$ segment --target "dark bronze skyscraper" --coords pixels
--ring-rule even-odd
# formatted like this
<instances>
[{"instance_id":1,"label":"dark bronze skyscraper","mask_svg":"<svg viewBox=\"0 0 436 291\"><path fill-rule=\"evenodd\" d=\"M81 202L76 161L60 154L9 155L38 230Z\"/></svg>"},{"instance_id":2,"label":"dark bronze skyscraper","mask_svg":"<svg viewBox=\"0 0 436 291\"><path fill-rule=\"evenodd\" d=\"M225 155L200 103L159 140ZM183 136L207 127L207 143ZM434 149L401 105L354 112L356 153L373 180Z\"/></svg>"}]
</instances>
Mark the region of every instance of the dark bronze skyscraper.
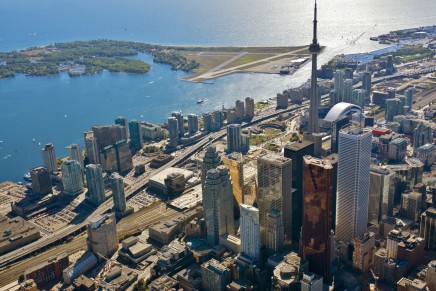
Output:
<instances>
[{"instance_id":1,"label":"dark bronze skyscraper","mask_svg":"<svg viewBox=\"0 0 436 291\"><path fill-rule=\"evenodd\" d=\"M326 281L330 282L330 239L331 231L334 189L335 189L335 168L330 159L320 159L305 155L303 165L303 217L301 241L301 247L303 258L309 262L309 267L312 272L324 277Z\"/></svg>"}]
</instances>

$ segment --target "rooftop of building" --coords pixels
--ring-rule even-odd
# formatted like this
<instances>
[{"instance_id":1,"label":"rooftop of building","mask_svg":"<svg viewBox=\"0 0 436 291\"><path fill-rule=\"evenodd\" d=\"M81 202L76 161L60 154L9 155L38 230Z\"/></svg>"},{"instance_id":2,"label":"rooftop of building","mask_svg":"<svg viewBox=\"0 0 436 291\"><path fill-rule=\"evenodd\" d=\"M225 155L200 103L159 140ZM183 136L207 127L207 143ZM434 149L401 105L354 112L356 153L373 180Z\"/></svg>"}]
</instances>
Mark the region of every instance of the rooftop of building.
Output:
<instances>
[{"instance_id":1,"label":"rooftop of building","mask_svg":"<svg viewBox=\"0 0 436 291\"><path fill-rule=\"evenodd\" d=\"M30 172L36 172L34 173L44 172L48 172L48 169L43 166L38 166L36 167L35 167L31 169L30 168Z\"/></svg>"},{"instance_id":2,"label":"rooftop of building","mask_svg":"<svg viewBox=\"0 0 436 291\"><path fill-rule=\"evenodd\" d=\"M386 257L386 259L388 255L388 251L384 248L381 248L376 251L375 256L382 257Z\"/></svg>"},{"instance_id":3,"label":"rooftop of building","mask_svg":"<svg viewBox=\"0 0 436 291\"><path fill-rule=\"evenodd\" d=\"M212 259L202 264L202 268L208 269L212 271L220 273L224 273L224 272L228 271L228 269L218 261L214 259Z\"/></svg>"},{"instance_id":4,"label":"rooftop of building","mask_svg":"<svg viewBox=\"0 0 436 291\"><path fill-rule=\"evenodd\" d=\"M372 165L370 167L370 171L376 173L380 174L387 175L391 173L392 173L389 169L384 166Z\"/></svg>"},{"instance_id":5,"label":"rooftop of building","mask_svg":"<svg viewBox=\"0 0 436 291\"><path fill-rule=\"evenodd\" d=\"M371 129L369 128L362 127L359 125L352 125L342 128L340 131L340 133L345 134L351 136L364 136L368 134L368 133L372 133Z\"/></svg>"},{"instance_id":6,"label":"rooftop of building","mask_svg":"<svg viewBox=\"0 0 436 291\"><path fill-rule=\"evenodd\" d=\"M309 146L313 145L314 143L310 141L305 140L301 140L296 142L295 142L285 147L286 149L294 151L298 151Z\"/></svg>"},{"instance_id":7,"label":"rooftop of building","mask_svg":"<svg viewBox=\"0 0 436 291\"><path fill-rule=\"evenodd\" d=\"M0 247L7 245L26 236L32 234L39 233L38 229L37 231L34 226L20 217L15 217L10 219L0 214L0 235L1 233L0 242Z\"/></svg>"},{"instance_id":8,"label":"rooftop of building","mask_svg":"<svg viewBox=\"0 0 436 291\"><path fill-rule=\"evenodd\" d=\"M423 167L423 163L417 158L408 158L407 160L406 158L406 163L412 167Z\"/></svg>"},{"instance_id":9,"label":"rooftop of building","mask_svg":"<svg viewBox=\"0 0 436 291\"><path fill-rule=\"evenodd\" d=\"M85 276L86 275L81 275L73 281L73 285L77 286L81 286L90 289L94 284L95 286L95 282L91 279Z\"/></svg>"},{"instance_id":10,"label":"rooftop of building","mask_svg":"<svg viewBox=\"0 0 436 291\"><path fill-rule=\"evenodd\" d=\"M241 243L241 239L236 236L231 235L229 234L225 234L222 238L234 244L240 245Z\"/></svg>"},{"instance_id":11,"label":"rooftop of building","mask_svg":"<svg viewBox=\"0 0 436 291\"><path fill-rule=\"evenodd\" d=\"M186 216L181 214L182 215L177 216L177 217L166 220L152 226L152 227L149 228L162 233L170 233L174 227L177 227L178 225L183 223L187 218Z\"/></svg>"},{"instance_id":12,"label":"rooftop of building","mask_svg":"<svg viewBox=\"0 0 436 291\"><path fill-rule=\"evenodd\" d=\"M329 159L322 159L314 157L307 155L308 156L304 156L304 160L307 165L311 165L319 167L326 169L333 169L333 167Z\"/></svg>"},{"instance_id":13,"label":"rooftop of building","mask_svg":"<svg viewBox=\"0 0 436 291\"><path fill-rule=\"evenodd\" d=\"M89 225L94 229L96 229L100 227L104 222L104 224L108 224L110 223L115 219L114 214L104 214L100 216L89 221Z\"/></svg>"},{"instance_id":14,"label":"rooftop of building","mask_svg":"<svg viewBox=\"0 0 436 291\"><path fill-rule=\"evenodd\" d=\"M259 156L259 160L267 161L271 163L283 164L290 163L293 161L290 159L277 154L272 153L268 153L264 155L260 157Z\"/></svg>"},{"instance_id":15,"label":"rooftop of building","mask_svg":"<svg viewBox=\"0 0 436 291\"><path fill-rule=\"evenodd\" d=\"M432 207L429 208L421 215L426 216L427 216L427 215L435 219L436 219L436 209Z\"/></svg>"},{"instance_id":16,"label":"rooftop of building","mask_svg":"<svg viewBox=\"0 0 436 291\"><path fill-rule=\"evenodd\" d=\"M393 139L390 143L392 144L396 144L396 145L400 144L404 144L405 142L407 145L407 140L404 138L397 138Z\"/></svg>"},{"instance_id":17,"label":"rooftop of building","mask_svg":"<svg viewBox=\"0 0 436 291\"><path fill-rule=\"evenodd\" d=\"M28 274L40 269L50 264L55 263L66 258L67 260L69 256L68 253L64 253L57 256L54 256L49 258L43 262L25 271L25 274Z\"/></svg>"},{"instance_id":18,"label":"rooftop of building","mask_svg":"<svg viewBox=\"0 0 436 291\"><path fill-rule=\"evenodd\" d=\"M192 177L194 174L193 172L185 169L170 167L157 174L150 178L150 182L159 183L157 184L165 185L164 179L168 177L167 176L174 173L181 174L183 174L186 180Z\"/></svg>"},{"instance_id":19,"label":"rooftop of building","mask_svg":"<svg viewBox=\"0 0 436 291\"><path fill-rule=\"evenodd\" d=\"M404 278L404 277L400 279L397 284L397 289L398 287L399 286L411 288L410 287L418 288L420 290L424 290L424 289L427 285L427 283L422 281L418 279L414 279L413 281L407 278ZM409 290L408 288L407 290Z\"/></svg>"},{"instance_id":20,"label":"rooftop of building","mask_svg":"<svg viewBox=\"0 0 436 291\"><path fill-rule=\"evenodd\" d=\"M172 278L166 275L164 275L152 281L153 282L149 285L152 286L154 290L158 290L165 291L176 290L174 289L178 284L178 282Z\"/></svg>"},{"instance_id":21,"label":"rooftop of building","mask_svg":"<svg viewBox=\"0 0 436 291\"><path fill-rule=\"evenodd\" d=\"M429 143L427 144L426 144L418 148L418 150L431 150L435 148L436 148L436 145L434 144Z\"/></svg>"}]
</instances>

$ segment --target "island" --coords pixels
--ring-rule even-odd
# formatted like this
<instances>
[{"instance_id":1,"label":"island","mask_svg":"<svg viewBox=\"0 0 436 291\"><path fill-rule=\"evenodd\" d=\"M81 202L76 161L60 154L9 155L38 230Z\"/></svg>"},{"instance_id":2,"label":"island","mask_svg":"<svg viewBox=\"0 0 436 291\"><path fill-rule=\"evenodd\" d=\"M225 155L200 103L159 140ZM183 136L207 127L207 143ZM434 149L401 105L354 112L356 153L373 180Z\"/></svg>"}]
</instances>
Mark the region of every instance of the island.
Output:
<instances>
[{"instance_id":1,"label":"island","mask_svg":"<svg viewBox=\"0 0 436 291\"><path fill-rule=\"evenodd\" d=\"M151 54L154 62L170 65L172 70L181 70L194 73L184 79L190 81L199 82L236 72L253 72L289 74L294 72L309 59L307 47L208 47L186 46L167 46L128 41L121 41L102 39L98 40L57 43L40 47L31 47L20 51L0 52L0 78L13 77L17 74L24 74L28 76L40 76L55 75L65 71L71 76L77 76L95 74L105 70L116 73L146 74L150 69L150 64L133 57L141 53Z\"/></svg>"}]
</instances>

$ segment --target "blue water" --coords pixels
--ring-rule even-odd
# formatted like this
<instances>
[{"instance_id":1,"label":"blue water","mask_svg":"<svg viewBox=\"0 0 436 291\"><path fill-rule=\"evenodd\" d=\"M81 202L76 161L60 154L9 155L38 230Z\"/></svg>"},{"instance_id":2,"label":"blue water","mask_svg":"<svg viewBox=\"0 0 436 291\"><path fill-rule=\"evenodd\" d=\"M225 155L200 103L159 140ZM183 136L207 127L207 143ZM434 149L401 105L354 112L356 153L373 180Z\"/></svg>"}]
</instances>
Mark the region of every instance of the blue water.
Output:
<instances>
[{"instance_id":1,"label":"blue water","mask_svg":"<svg viewBox=\"0 0 436 291\"><path fill-rule=\"evenodd\" d=\"M188 73L171 71L167 65L152 64L152 70L146 75L113 74L106 72L94 76L71 78L66 75L51 77L28 77L22 76L0 81L0 143L0 181L9 180L18 181L28 169L41 163L38 143L54 142L58 156L66 155L65 146L75 142L83 145L82 134L94 124L111 124L118 115L161 123L172 110L180 110L184 113L198 113L233 104L235 100L251 96L257 99L265 99L289 87L296 86L308 79L310 67L305 67L292 77L254 74L236 74L215 80L213 84L194 84L178 80ZM307 0L220 0L183 0L131 0L127 1L111 0L37 0L2 0L0 4L0 51L14 50L56 42L104 38L164 44L259 46L303 45L310 42L312 10ZM320 59L321 64L337 53L367 52L385 47L368 40L370 36L378 35L391 30L436 24L436 2L429 0L355 0L319 0L319 42L328 47ZM203 106L196 105L196 99L208 99ZM148 56L141 57L151 62Z\"/></svg>"}]
</instances>

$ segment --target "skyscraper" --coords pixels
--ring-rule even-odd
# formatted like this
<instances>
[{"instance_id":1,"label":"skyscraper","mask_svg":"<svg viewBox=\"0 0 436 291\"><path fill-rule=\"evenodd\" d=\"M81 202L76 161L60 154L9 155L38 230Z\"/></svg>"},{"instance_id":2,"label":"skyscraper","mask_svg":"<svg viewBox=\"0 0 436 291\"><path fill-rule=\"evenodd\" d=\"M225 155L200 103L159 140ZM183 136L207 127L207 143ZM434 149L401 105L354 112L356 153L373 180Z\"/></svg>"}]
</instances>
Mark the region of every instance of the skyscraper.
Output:
<instances>
[{"instance_id":1,"label":"skyscraper","mask_svg":"<svg viewBox=\"0 0 436 291\"><path fill-rule=\"evenodd\" d=\"M118 116L115 120L115 124L118 125L124 126L124 127L126 131L126 137L129 138L129 130L127 118L126 118L122 116Z\"/></svg>"},{"instance_id":2,"label":"skyscraper","mask_svg":"<svg viewBox=\"0 0 436 291\"><path fill-rule=\"evenodd\" d=\"M97 143L98 151L121 140L127 140L127 130L125 126L119 125L104 125L100 126L96 125L92 126L92 130Z\"/></svg>"},{"instance_id":3,"label":"skyscraper","mask_svg":"<svg viewBox=\"0 0 436 291\"><path fill-rule=\"evenodd\" d=\"M130 143L130 148L132 152L136 152L142 148L143 141L142 138L141 126L140 122L134 119L129 122Z\"/></svg>"},{"instance_id":4,"label":"skyscraper","mask_svg":"<svg viewBox=\"0 0 436 291\"><path fill-rule=\"evenodd\" d=\"M126 211L126 201L123 178L117 173L116 172L112 173L110 178L113 197L115 211L122 212Z\"/></svg>"},{"instance_id":5,"label":"skyscraper","mask_svg":"<svg viewBox=\"0 0 436 291\"><path fill-rule=\"evenodd\" d=\"M429 207L425 212L421 214L420 227L419 236L423 238L424 238L425 244L425 249L432 251L436 251L436 209L432 207Z\"/></svg>"},{"instance_id":6,"label":"skyscraper","mask_svg":"<svg viewBox=\"0 0 436 291\"><path fill-rule=\"evenodd\" d=\"M227 151L231 153L232 152L240 152L241 150L241 142L242 144L241 137L241 126L238 124L231 124L227 126Z\"/></svg>"},{"instance_id":7,"label":"skyscraper","mask_svg":"<svg viewBox=\"0 0 436 291\"><path fill-rule=\"evenodd\" d=\"M413 135L413 147L415 152L419 147L420 147L426 144L431 143L433 138L431 125L427 123L421 122L420 122L415 129Z\"/></svg>"},{"instance_id":8,"label":"skyscraper","mask_svg":"<svg viewBox=\"0 0 436 291\"><path fill-rule=\"evenodd\" d=\"M111 257L115 252L118 248L118 238L116 228L116 223L115 218L113 213L111 214L105 214L93 220L89 221L87 228L87 233L88 235L87 240L88 248L97 255L107 259Z\"/></svg>"},{"instance_id":9,"label":"skyscraper","mask_svg":"<svg viewBox=\"0 0 436 291\"><path fill-rule=\"evenodd\" d=\"M427 271L426 282L428 285L429 290L436 290L436 260L432 260L428 265Z\"/></svg>"},{"instance_id":10,"label":"skyscraper","mask_svg":"<svg viewBox=\"0 0 436 291\"><path fill-rule=\"evenodd\" d=\"M237 205L238 209L240 205L244 203L243 190L243 184L244 180L243 173L243 157L241 153L231 153L231 154L224 156L222 160L224 165L228 167L232 181L233 189L233 194Z\"/></svg>"},{"instance_id":11,"label":"skyscraper","mask_svg":"<svg viewBox=\"0 0 436 291\"><path fill-rule=\"evenodd\" d=\"M343 101L344 89L344 75L343 71L336 70L334 74L334 90L336 90L337 96L337 101L336 103L342 102Z\"/></svg>"},{"instance_id":12,"label":"skyscraper","mask_svg":"<svg viewBox=\"0 0 436 291\"><path fill-rule=\"evenodd\" d=\"M413 96L415 92L415 88L413 87L411 87L409 88L404 91L404 95L405 95L407 101L406 104L408 107L409 105L410 109L413 103Z\"/></svg>"},{"instance_id":13,"label":"skyscraper","mask_svg":"<svg viewBox=\"0 0 436 291\"><path fill-rule=\"evenodd\" d=\"M365 105L365 94L366 94L365 90L361 89L357 89L352 91L352 98L351 103L357 105L363 109Z\"/></svg>"},{"instance_id":14,"label":"skyscraper","mask_svg":"<svg viewBox=\"0 0 436 291\"><path fill-rule=\"evenodd\" d=\"M202 281L201 279L202 286L202 290L215 291L222 291L226 290L226 286L230 283L230 273L229 269L224 266L214 259L211 259L201 265L201 273Z\"/></svg>"},{"instance_id":15,"label":"skyscraper","mask_svg":"<svg viewBox=\"0 0 436 291\"><path fill-rule=\"evenodd\" d=\"M115 124L118 125L120 125L126 127L128 126L128 123L127 118L126 118L122 116L118 116L115 120Z\"/></svg>"},{"instance_id":16,"label":"skyscraper","mask_svg":"<svg viewBox=\"0 0 436 291\"><path fill-rule=\"evenodd\" d=\"M210 113L204 113L203 116L203 125L204 131L209 132L215 130L213 126L214 122L213 115Z\"/></svg>"},{"instance_id":17,"label":"skyscraper","mask_svg":"<svg viewBox=\"0 0 436 291\"><path fill-rule=\"evenodd\" d=\"M235 102L236 112L236 116L237 120L241 120L243 119L245 115L245 111L244 102L240 100L238 100Z\"/></svg>"},{"instance_id":18,"label":"skyscraper","mask_svg":"<svg viewBox=\"0 0 436 291\"><path fill-rule=\"evenodd\" d=\"M393 216L393 209L395 189L395 172L387 168L374 165L371 165L370 170L370 178L369 199L368 218L368 222L374 225L378 225L384 215L389 216Z\"/></svg>"},{"instance_id":19,"label":"skyscraper","mask_svg":"<svg viewBox=\"0 0 436 291\"><path fill-rule=\"evenodd\" d=\"M342 128L349 124L350 120L349 116L345 115L345 116L340 117L336 120L332 122L331 131L331 152L334 153L338 153L339 133Z\"/></svg>"},{"instance_id":20,"label":"skyscraper","mask_svg":"<svg viewBox=\"0 0 436 291\"><path fill-rule=\"evenodd\" d=\"M50 193L52 193L52 186L50 178L50 174L47 168L41 166L30 169L30 173L32 186L32 191L34 194L38 194L42 195Z\"/></svg>"},{"instance_id":21,"label":"skyscraper","mask_svg":"<svg viewBox=\"0 0 436 291\"><path fill-rule=\"evenodd\" d=\"M105 195L104 184L101 165L97 164L90 164L86 166L86 176L87 186L88 190L87 197L93 205L99 206L105 199Z\"/></svg>"},{"instance_id":22,"label":"skyscraper","mask_svg":"<svg viewBox=\"0 0 436 291\"><path fill-rule=\"evenodd\" d=\"M193 114L189 114L188 117L188 131L190 134L194 134L195 133L199 130L199 126L198 119L197 115Z\"/></svg>"},{"instance_id":23,"label":"skyscraper","mask_svg":"<svg viewBox=\"0 0 436 291\"><path fill-rule=\"evenodd\" d=\"M371 73L367 71L366 70L362 76L362 89L366 90L365 91L365 105L367 105L371 103L371 97L370 99L371 93L371 86L372 88L371 79Z\"/></svg>"},{"instance_id":24,"label":"skyscraper","mask_svg":"<svg viewBox=\"0 0 436 291\"><path fill-rule=\"evenodd\" d=\"M246 97L245 102L245 116L249 118L253 118L254 117L255 107L254 99L249 97Z\"/></svg>"},{"instance_id":25,"label":"skyscraper","mask_svg":"<svg viewBox=\"0 0 436 291\"><path fill-rule=\"evenodd\" d=\"M294 194L292 198L292 240L295 242L299 241L301 228L302 224L302 212L303 206L302 201L303 179L303 157L306 155L314 156L314 143L306 140L296 142L284 148L284 156L287 158L292 160L292 188L295 188L297 190Z\"/></svg>"},{"instance_id":26,"label":"skyscraper","mask_svg":"<svg viewBox=\"0 0 436 291\"><path fill-rule=\"evenodd\" d=\"M83 181L83 174L81 165L75 160L68 160L63 163L61 168L62 174L63 192L68 195L75 196L83 192L84 188Z\"/></svg>"},{"instance_id":27,"label":"skyscraper","mask_svg":"<svg viewBox=\"0 0 436 291\"><path fill-rule=\"evenodd\" d=\"M221 158L218 153L215 146L211 144L206 148L206 149L203 160L202 167L202 177L201 179L203 188L206 179L207 173L209 170L217 168L221 163Z\"/></svg>"},{"instance_id":28,"label":"skyscraper","mask_svg":"<svg viewBox=\"0 0 436 291\"><path fill-rule=\"evenodd\" d=\"M339 157L338 172L337 195L336 230L336 239L346 241L362 235L366 232L368 217L369 184L370 178L370 163L372 142L371 144L372 135L370 129L351 126L342 130L339 134L339 149L338 153Z\"/></svg>"},{"instance_id":29,"label":"skyscraper","mask_svg":"<svg viewBox=\"0 0 436 291\"><path fill-rule=\"evenodd\" d=\"M344 82L344 91L343 102L352 103L352 99L353 85L353 80L349 79L346 79Z\"/></svg>"},{"instance_id":30,"label":"skyscraper","mask_svg":"<svg viewBox=\"0 0 436 291\"><path fill-rule=\"evenodd\" d=\"M235 234L234 219L233 198L231 178L227 167L223 166L220 166L215 169L212 169L207 172L205 183L203 190L203 202L204 214L207 230L207 239L209 244L213 246L219 243L219 238L225 234Z\"/></svg>"},{"instance_id":31,"label":"skyscraper","mask_svg":"<svg viewBox=\"0 0 436 291\"><path fill-rule=\"evenodd\" d=\"M268 154L259 158L258 159L258 201L259 215L261 230L261 242L267 245L267 217L271 210L277 210L281 212L284 226L285 239L290 242L292 239L292 185L290 177L292 177L292 161L287 158L272 154Z\"/></svg>"},{"instance_id":32,"label":"skyscraper","mask_svg":"<svg viewBox=\"0 0 436 291\"><path fill-rule=\"evenodd\" d=\"M303 218L301 234L302 252L303 258L309 262L310 270L315 273L324 277L328 282L330 277L330 254L331 248L330 241L333 206L335 185L335 170L329 159L320 159L305 155L303 169Z\"/></svg>"},{"instance_id":33,"label":"skyscraper","mask_svg":"<svg viewBox=\"0 0 436 291\"><path fill-rule=\"evenodd\" d=\"M69 156L70 160L74 160L78 162L80 165L82 169L84 169L83 156L83 152L81 147L77 144L72 144L71 146L67 147L69 154Z\"/></svg>"},{"instance_id":34,"label":"skyscraper","mask_svg":"<svg viewBox=\"0 0 436 291\"><path fill-rule=\"evenodd\" d=\"M94 135L93 131L84 132L85 147L86 151L86 155L90 164L95 164L99 163L99 157L97 141Z\"/></svg>"},{"instance_id":35,"label":"skyscraper","mask_svg":"<svg viewBox=\"0 0 436 291\"><path fill-rule=\"evenodd\" d=\"M54 145L51 143L44 145L44 148L41 149L41 153L44 167L48 169L50 171L48 172L53 172L57 171L57 164L55 150Z\"/></svg>"},{"instance_id":36,"label":"skyscraper","mask_svg":"<svg viewBox=\"0 0 436 291\"><path fill-rule=\"evenodd\" d=\"M317 6L315 1L314 13L313 28L313 40L309 47L309 52L312 56L312 61L311 84L311 92L309 110L309 120L308 133L310 137L313 133L319 133L319 118L318 114L319 100L318 96L317 75L317 56L321 51L321 49L317 39Z\"/></svg>"},{"instance_id":37,"label":"skyscraper","mask_svg":"<svg viewBox=\"0 0 436 291\"><path fill-rule=\"evenodd\" d=\"M184 136L184 124L183 115L179 112L174 111L174 112L171 113L171 116L177 119L178 127L178 132L179 138L180 138Z\"/></svg>"},{"instance_id":38,"label":"skyscraper","mask_svg":"<svg viewBox=\"0 0 436 291\"><path fill-rule=\"evenodd\" d=\"M253 259L259 261L260 259L260 250L261 246L260 241L259 211L256 207L254 207L249 205L241 204L240 206L241 216L240 220L241 238L241 249L243 253L249 256Z\"/></svg>"},{"instance_id":39,"label":"skyscraper","mask_svg":"<svg viewBox=\"0 0 436 291\"><path fill-rule=\"evenodd\" d=\"M213 125L212 127L214 131L218 131L219 130L223 127L224 123L224 118L223 113L221 110L217 110L212 113L213 117Z\"/></svg>"},{"instance_id":40,"label":"skyscraper","mask_svg":"<svg viewBox=\"0 0 436 291\"><path fill-rule=\"evenodd\" d=\"M267 218L267 236L266 240L267 242L266 246L269 253L271 254L278 253L282 253L285 239L284 234L283 220L282 216L281 211L274 209L268 213Z\"/></svg>"},{"instance_id":41,"label":"skyscraper","mask_svg":"<svg viewBox=\"0 0 436 291\"><path fill-rule=\"evenodd\" d=\"M386 103L385 116L386 121L389 122L393 121L393 118L398 115L402 115L404 109L402 108L400 100L397 98L393 98L389 99L386 99Z\"/></svg>"},{"instance_id":42,"label":"skyscraper","mask_svg":"<svg viewBox=\"0 0 436 291\"><path fill-rule=\"evenodd\" d=\"M335 105L338 103L339 103L338 98L338 93L335 89L331 89L333 90L330 90L329 95L329 106L333 107Z\"/></svg>"},{"instance_id":43,"label":"skyscraper","mask_svg":"<svg viewBox=\"0 0 436 291\"><path fill-rule=\"evenodd\" d=\"M121 140L111 145L104 148L100 151L100 160L104 171L108 171L117 172L121 174L126 174L133 169L133 161L132 154L129 148L129 146L125 140Z\"/></svg>"},{"instance_id":44,"label":"skyscraper","mask_svg":"<svg viewBox=\"0 0 436 291\"><path fill-rule=\"evenodd\" d=\"M167 120L168 125L169 137L169 147L174 148L175 148L178 146L179 142L179 128L178 130L179 124L177 118L173 117L169 117Z\"/></svg>"}]
</instances>

